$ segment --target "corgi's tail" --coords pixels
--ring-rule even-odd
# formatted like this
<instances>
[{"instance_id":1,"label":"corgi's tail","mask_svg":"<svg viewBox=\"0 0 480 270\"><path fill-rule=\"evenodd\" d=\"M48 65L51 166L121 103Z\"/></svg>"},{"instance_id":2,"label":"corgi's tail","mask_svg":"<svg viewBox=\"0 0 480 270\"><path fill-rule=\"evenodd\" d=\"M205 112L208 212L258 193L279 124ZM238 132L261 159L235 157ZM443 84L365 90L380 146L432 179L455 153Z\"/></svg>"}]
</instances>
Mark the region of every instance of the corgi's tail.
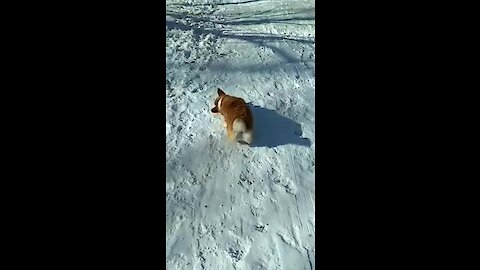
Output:
<instances>
[{"instance_id":1,"label":"corgi's tail","mask_svg":"<svg viewBox=\"0 0 480 270\"><path fill-rule=\"evenodd\" d=\"M236 135L236 138L239 139L239 138L246 142L246 143L251 144L253 138L251 130L247 130L246 125L244 120L237 118L239 119L235 119L233 123L233 130Z\"/></svg>"}]
</instances>

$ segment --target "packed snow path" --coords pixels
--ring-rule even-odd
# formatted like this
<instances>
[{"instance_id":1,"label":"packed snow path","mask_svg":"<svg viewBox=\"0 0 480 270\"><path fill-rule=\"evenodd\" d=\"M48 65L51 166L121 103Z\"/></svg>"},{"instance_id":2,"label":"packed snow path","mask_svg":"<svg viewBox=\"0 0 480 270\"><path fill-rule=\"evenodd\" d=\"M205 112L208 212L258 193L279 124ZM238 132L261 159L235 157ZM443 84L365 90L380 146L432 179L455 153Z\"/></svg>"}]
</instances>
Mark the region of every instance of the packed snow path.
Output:
<instances>
[{"instance_id":1,"label":"packed snow path","mask_svg":"<svg viewBox=\"0 0 480 270\"><path fill-rule=\"evenodd\" d=\"M269 1L249 0L227 1L200 0L196 1L167 0L166 5L166 113L167 172L166 179L166 247L167 269L279 269L290 270L315 269L315 196L315 159L315 109L314 105L315 87L314 75L315 63L314 1L291 1L287 0ZM254 116L255 138L252 146L228 143L221 117L210 113L218 88L222 88L226 93L241 97L250 104Z\"/></svg>"}]
</instances>

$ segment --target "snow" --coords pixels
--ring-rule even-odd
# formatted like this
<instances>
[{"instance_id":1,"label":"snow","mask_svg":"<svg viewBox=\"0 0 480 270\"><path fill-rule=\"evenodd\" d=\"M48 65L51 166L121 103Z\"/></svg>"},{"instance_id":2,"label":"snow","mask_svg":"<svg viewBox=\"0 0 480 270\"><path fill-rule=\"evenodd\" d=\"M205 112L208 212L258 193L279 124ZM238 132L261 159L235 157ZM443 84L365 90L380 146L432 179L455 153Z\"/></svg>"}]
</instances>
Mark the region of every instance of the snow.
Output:
<instances>
[{"instance_id":1,"label":"snow","mask_svg":"<svg viewBox=\"0 0 480 270\"><path fill-rule=\"evenodd\" d=\"M166 251L167 269L315 269L315 185L314 181L315 171L315 83L314 78L315 60L314 1L258 0L216 1L166 0L166 33L166 144L166 182ZM243 98L251 107L254 119L254 141L252 146L228 143L221 116L210 113L218 88L222 88L226 93Z\"/></svg>"}]
</instances>

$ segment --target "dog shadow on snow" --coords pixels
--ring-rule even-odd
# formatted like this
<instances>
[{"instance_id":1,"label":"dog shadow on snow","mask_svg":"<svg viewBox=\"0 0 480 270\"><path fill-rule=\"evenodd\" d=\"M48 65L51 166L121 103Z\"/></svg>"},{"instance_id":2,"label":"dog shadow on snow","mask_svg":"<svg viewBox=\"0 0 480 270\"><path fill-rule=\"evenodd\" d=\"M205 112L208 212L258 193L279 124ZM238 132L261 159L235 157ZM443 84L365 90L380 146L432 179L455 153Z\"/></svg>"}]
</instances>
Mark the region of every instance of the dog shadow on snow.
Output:
<instances>
[{"instance_id":1,"label":"dog shadow on snow","mask_svg":"<svg viewBox=\"0 0 480 270\"><path fill-rule=\"evenodd\" d=\"M251 147L267 147L272 148L272 147L290 144L304 146L308 147L312 145L308 138L302 138L302 132L300 124L288 118L281 115L274 111L262 107L247 103L253 115L254 123L254 138Z\"/></svg>"}]
</instances>

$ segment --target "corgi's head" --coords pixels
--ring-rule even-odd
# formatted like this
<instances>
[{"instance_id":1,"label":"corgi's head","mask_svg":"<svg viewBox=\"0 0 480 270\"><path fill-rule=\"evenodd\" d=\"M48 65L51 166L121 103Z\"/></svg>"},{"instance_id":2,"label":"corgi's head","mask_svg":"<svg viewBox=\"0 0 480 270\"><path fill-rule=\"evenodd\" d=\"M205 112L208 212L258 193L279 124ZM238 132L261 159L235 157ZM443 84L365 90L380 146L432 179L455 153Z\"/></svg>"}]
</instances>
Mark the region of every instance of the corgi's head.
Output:
<instances>
[{"instance_id":1,"label":"corgi's head","mask_svg":"<svg viewBox=\"0 0 480 270\"><path fill-rule=\"evenodd\" d=\"M214 103L215 107L211 109L211 112L214 113L220 113L221 104L224 96L226 95L224 91L222 89L218 88L217 90L218 96L215 100Z\"/></svg>"}]
</instances>

